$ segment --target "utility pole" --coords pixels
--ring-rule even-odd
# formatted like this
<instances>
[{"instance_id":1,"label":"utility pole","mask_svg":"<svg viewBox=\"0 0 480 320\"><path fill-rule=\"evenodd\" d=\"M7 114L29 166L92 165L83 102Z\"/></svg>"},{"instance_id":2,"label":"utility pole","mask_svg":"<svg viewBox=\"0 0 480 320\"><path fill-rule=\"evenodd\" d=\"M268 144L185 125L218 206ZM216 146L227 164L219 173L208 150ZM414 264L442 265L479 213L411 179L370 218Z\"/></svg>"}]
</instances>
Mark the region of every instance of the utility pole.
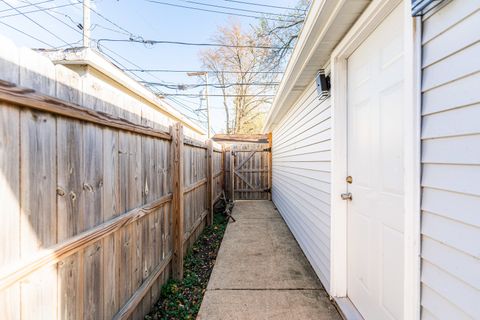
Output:
<instances>
[{"instance_id":1,"label":"utility pole","mask_svg":"<svg viewBox=\"0 0 480 320\"><path fill-rule=\"evenodd\" d=\"M211 136L211 116L209 103L208 90L208 72L204 71L205 72L191 72L186 74L189 76L205 76L205 92L206 98L207 116L207 125L208 137L210 140Z\"/></svg>"},{"instance_id":2,"label":"utility pole","mask_svg":"<svg viewBox=\"0 0 480 320\"><path fill-rule=\"evenodd\" d=\"M90 7L90 0L83 0L83 47L90 47L90 27L91 23L90 16L91 12Z\"/></svg>"},{"instance_id":3,"label":"utility pole","mask_svg":"<svg viewBox=\"0 0 480 320\"><path fill-rule=\"evenodd\" d=\"M212 138L211 137L211 118L209 102L208 91L208 74L209 73L205 72L205 84L206 82L205 91L206 98L207 116L208 139Z\"/></svg>"}]
</instances>

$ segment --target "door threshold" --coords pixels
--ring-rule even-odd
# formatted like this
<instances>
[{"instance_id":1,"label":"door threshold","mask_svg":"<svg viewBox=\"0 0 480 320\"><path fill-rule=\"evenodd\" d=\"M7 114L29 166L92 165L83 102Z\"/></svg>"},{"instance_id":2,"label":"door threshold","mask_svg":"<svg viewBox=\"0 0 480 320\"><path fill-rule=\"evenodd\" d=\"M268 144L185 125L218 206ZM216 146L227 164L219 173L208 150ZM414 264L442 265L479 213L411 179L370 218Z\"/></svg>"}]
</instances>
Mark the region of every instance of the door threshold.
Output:
<instances>
[{"instance_id":1,"label":"door threshold","mask_svg":"<svg viewBox=\"0 0 480 320\"><path fill-rule=\"evenodd\" d=\"M339 298L337 297L333 297L333 300L343 319L348 320L365 320L348 297L343 297Z\"/></svg>"}]
</instances>

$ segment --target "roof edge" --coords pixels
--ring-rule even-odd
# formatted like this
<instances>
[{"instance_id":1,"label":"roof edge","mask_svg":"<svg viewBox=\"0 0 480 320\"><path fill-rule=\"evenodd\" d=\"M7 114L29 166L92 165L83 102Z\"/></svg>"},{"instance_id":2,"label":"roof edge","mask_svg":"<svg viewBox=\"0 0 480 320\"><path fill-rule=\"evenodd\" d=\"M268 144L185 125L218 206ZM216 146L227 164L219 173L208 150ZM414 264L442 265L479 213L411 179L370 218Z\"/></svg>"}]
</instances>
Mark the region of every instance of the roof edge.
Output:
<instances>
[{"instance_id":1,"label":"roof edge","mask_svg":"<svg viewBox=\"0 0 480 320\"><path fill-rule=\"evenodd\" d=\"M302 73L323 67L328 61L330 55L336 45L332 45L332 43L337 43L342 39L344 34L350 27L367 5L369 1L341 0L335 1L321 0L313 1L307 16L303 27L275 97L272 105L267 115L265 123L263 128L263 132L269 132L274 129L280 117L286 113L294 103L290 97ZM331 30L341 30L332 39ZM301 93L297 93L296 101ZM289 99L289 103L285 102ZM319 48L322 48L321 53Z\"/></svg>"},{"instance_id":2,"label":"roof edge","mask_svg":"<svg viewBox=\"0 0 480 320\"><path fill-rule=\"evenodd\" d=\"M168 116L176 120L181 122L192 130L201 135L206 135L205 130L184 116L178 111L167 103L163 101L157 96L137 81L132 78L99 53L89 48L82 47L73 49L49 51L41 52L50 59L53 63L66 66L71 65L85 65L91 67L134 94L142 97L161 111Z\"/></svg>"}]
</instances>

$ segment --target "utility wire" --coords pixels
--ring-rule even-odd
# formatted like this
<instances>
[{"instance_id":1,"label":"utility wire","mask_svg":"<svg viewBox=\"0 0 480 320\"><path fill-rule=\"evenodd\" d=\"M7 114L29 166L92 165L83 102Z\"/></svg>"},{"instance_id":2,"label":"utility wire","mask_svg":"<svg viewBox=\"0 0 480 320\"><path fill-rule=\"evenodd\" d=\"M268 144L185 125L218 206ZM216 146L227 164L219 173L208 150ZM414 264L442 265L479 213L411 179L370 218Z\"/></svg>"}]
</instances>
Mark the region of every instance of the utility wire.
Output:
<instances>
[{"instance_id":1,"label":"utility wire","mask_svg":"<svg viewBox=\"0 0 480 320\"><path fill-rule=\"evenodd\" d=\"M97 45L100 45L101 42L129 42L146 44L150 45L163 44L169 44L191 46L204 46L215 47L238 48L263 49L283 49L282 47L274 46L252 45L232 45L217 43L201 43L185 42L177 41L155 40L133 39L134 38L126 39L116 39L104 38L98 40ZM289 47L285 49L291 50L293 48Z\"/></svg>"},{"instance_id":2,"label":"utility wire","mask_svg":"<svg viewBox=\"0 0 480 320\"><path fill-rule=\"evenodd\" d=\"M102 49L106 50L123 60L137 68L141 68L138 65L119 54L112 50L104 46L101 48L99 47L100 52L105 55L109 58L120 67L124 69L126 69L126 67L116 59L114 58L110 55L104 52ZM178 112L188 119L195 122L199 121L179 110L178 111L178 107L182 107L182 103L178 101L174 98L172 97L166 96L166 94L160 91L154 92L156 91L150 90L155 94L161 96L163 96L177 105L177 108L175 108ZM144 79L133 73L130 74L139 82L144 81ZM153 75L151 75L155 78L160 80L160 79ZM192 109L188 109L192 112L195 113Z\"/></svg>"},{"instance_id":3,"label":"utility wire","mask_svg":"<svg viewBox=\"0 0 480 320\"><path fill-rule=\"evenodd\" d=\"M304 11L306 12L307 10L295 8L279 6L270 5L257 3L249 2L245 1L233 0L223 0L227 2L228 2L244 4L255 6L265 7L272 8L288 10L293 10Z\"/></svg>"},{"instance_id":4,"label":"utility wire","mask_svg":"<svg viewBox=\"0 0 480 320\"><path fill-rule=\"evenodd\" d=\"M66 4L50 7L47 8L38 6L36 7L40 9L25 11L17 13L8 14L1 16L0 17L0 18L4 18L16 16L33 13L37 12L41 12L51 10L60 8L65 7L77 5L79 3L70 3ZM34 6L34 4L31 5Z\"/></svg>"},{"instance_id":5,"label":"utility wire","mask_svg":"<svg viewBox=\"0 0 480 320\"><path fill-rule=\"evenodd\" d=\"M119 30L123 31L128 34L133 38L140 38L142 37L135 36L133 33L119 25L95 10L89 6L85 6L101 18L108 22L119 29ZM83 5L83 3L82 2L77 0L77 2Z\"/></svg>"},{"instance_id":6,"label":"utility wire","mask_svg":"<svg viewBox=\"0 0 480 320\"><path fill-rule=\"evenodd\" d=\"M142 83L148 86L159 86L175 90L185 90L198 88L208 86L205 84L170 84L154 82L140 81ZM278 86L278 83L242 83L220 84L210 84L209 82L208 87L214 87L212 88L222 89L245 85L246 86Z\"/></svg>"},{"instance_id":7,"label":"utility wire","mask_svg":"<svg viewBox=\"0 0 480 320\"><path fill-rule=\"evenodd\" d=\"M68 18L75 24L77 28L73 27L64 21L58 18L49 12L48 11L44 11L44 13L61 23L69 28L74 31L80 34L80 35L84 35L83 34L79 29L80 27L83 28L83 26L79 23L75 22L69 15L57 12L52 10L52 12L63 16ZM35 4L31 4L38 8L42 8L41 7ZM28 0L24 0L25 2L30 3ZM93 40L89 38L91 37L87 37L91 40ZM72 47L71 45L70 43L70 47Z\"/></svg>"},{"instance_id":8,"label":"utility wire","mask_svg":"<svg viewBox=\"0 0 480 320\"><path fill-rule=\"evenodd\" d=\"M4 0L0 0L1 1L19 13L20 13L26 18L53 36L63 42L68 45L68 42L58 36L54 33L49 30L36 21L20 11L20 10L17 9Z\"/></svg>"},{"instance_id":9,"label":"utility wire","mask_svg":"<svg viewBox=\"0 0 480 320\"><path fill-rule=\"evenodd\" d=\"M263 19L279 21L286 22L294 22L294 21L275 18L270 17L263 17L244 14L236 13L231 13L223 11L207 9L199 8L188 6L181 5L168 3L160 1L154 0L145 0L148 2L154 3L162 5L181 8L194 10L207 12L223 14L237 16L252 18L259 19Z\"/></svg>"},{"instance_id":10,"label":"utility wire","mask_svg":"<svg viewBox=\"0 0 480 320\"><path fill-rule=\"evenodd\" d=\"M96 24L98 23L94 24L93 24L91 28L91 31L95 30L97 28L103 29L109 31L120 34L130 36L131 34L132 33L127 33L120 30L118 30L111 28L106 27L100 24Z\"/></svg>"},{"instance_id":11,"label":"utility wire","mask_svg":"<svg viewBox=\"0 0 480 320\"><path fill-rule=\"evenodd\" d=\"M21 9L23 8L32 6L33 4L26 4L28 5L23 5L15 7L17 9ZM34 3L38 5L39 4L47 3L55 1L56 0L46 0L44 1L40 1L42 2ZM2 12L10 11L14 10L10 8L11 9L6 9L0 10L0 14Z\"/></svg>"},{"instance_id":12,"label":"utility wire","mask_svg":"<svg viewBox=\"0 0 480 320\"><path fill-rule=\"evenodd\" d=\"M44 41L29 34L24 32L21 30L6 23L2 21L0 21L0 24L2 24L20 33L37 41L45 45L46 45L51 48L54 48L54 46Z\"/></svg>"},{"instance_id":13,"label":"utility wire","mask_svg":"<svg viewBox=\"0 0 480 320\"><path fill-rule=\"evenodd\" d=\"M227 95L219 94L210 94L207 96L212 97L273 97L276 95L257 94L259 95L253 94L225 94ZM169 93L163 93L163 95L167 97L170 96L179 96L190 97L194 98L204 95L202 94L187 94Z\"/></svg>"},{"instance_id":14,"label":"utility wire","mask_svg":"<svg viewBox=\"0 0 480 320\"><path fill-rule=\"evenodd\" d=\"M282 74L285 72L283 71L234 71L220 70L216 71L206 70L182 70L162 69L123 69L123 71L132 72L144 72L167 73L205 73L203 72L210 73L214 73L235 74Z\"/></svg>"},{"instance_id":15,"label":"utility wire","mask_svg":"<svg viewBox=\"0 0 480 320\"><path fill-rule=\"evenodd\" d=\"M180 1L193 4L205 6L209 7L213 7L223 9L238 11L245 12L260 14L271 15L279 16L288 17L292 18L294 16L287 14L283 14L266 12L262 11L245 9L231 7L218 5L209 4L196 1L188 0L178 0Z\"/></svg>"}]
</instances>

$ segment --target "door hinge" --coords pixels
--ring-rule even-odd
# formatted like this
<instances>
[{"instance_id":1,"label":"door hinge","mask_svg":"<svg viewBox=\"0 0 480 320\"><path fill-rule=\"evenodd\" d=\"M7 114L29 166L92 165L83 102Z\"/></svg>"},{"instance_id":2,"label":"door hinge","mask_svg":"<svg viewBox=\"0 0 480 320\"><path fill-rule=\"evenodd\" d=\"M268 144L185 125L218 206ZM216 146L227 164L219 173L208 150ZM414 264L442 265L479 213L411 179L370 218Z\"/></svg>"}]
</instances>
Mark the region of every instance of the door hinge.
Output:
<instances>
[{"instance_id":1,"label":"door hinge","mask_svg":"<svg viewBox=\"0 0 480 320\"><path fill-rule=\"evenodd\" d=\"M272 148L271 147L263 149L264 152L271 152L272 150Z\"/></svg>"}]
</instances>

